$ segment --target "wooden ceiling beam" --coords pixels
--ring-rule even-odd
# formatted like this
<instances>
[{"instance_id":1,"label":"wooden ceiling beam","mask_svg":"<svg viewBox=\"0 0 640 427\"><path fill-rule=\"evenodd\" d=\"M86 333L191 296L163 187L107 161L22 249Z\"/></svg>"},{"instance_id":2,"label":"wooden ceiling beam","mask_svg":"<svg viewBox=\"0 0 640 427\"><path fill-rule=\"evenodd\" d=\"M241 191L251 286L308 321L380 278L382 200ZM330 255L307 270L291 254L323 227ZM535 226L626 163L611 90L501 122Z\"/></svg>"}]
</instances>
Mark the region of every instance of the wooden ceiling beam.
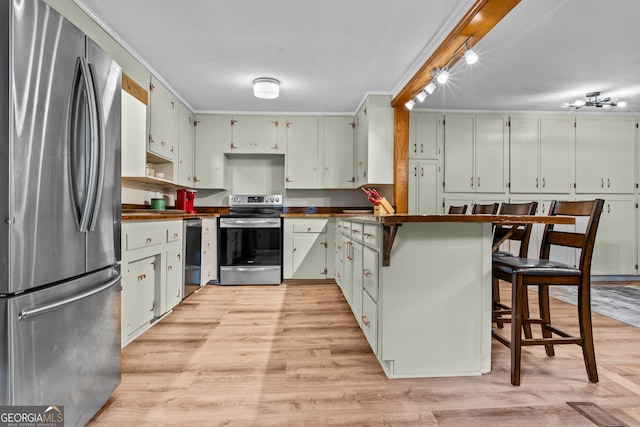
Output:
<instances>
[{"instance_id":1,"label":"wooden ceiling beam","mask_svg":"<svg viewBox=\"0 0 640 427\"><path fill-rule=\"evenodd\" d=\"M470 9L414 76L397 95L392 101L392 107L403 105L417 94L425 86L432 80L431 71L448 65L453 66L463 55L462 47L468 40L468 48L472 47L481 39L505 16L518 4L521 0L478 0ZM456 52L460 53L452 60L453 56Z\"/></svg>"}]
</instances>

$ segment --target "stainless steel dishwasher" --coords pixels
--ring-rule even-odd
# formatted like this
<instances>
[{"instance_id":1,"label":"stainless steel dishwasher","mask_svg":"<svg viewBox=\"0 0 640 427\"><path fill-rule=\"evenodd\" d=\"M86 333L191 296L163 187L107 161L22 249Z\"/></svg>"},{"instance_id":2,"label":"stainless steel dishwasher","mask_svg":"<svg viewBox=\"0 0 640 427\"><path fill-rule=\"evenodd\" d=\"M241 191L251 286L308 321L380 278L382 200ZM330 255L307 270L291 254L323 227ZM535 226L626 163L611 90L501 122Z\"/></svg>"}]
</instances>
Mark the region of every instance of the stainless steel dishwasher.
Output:
<instances>
[{"instance_id":1,"label":"stainless steel dishwasher","mask_svg":"<svg viewBox=\"0 0 640 427\"><path fill-rule=\"evenodd\" d=\"M202 230L202 220L198 218L186 219L183 221L184 231L184 243L183 252L185 257L184 272L183 299L188 296L200 287L201 279L201 252Z\"/></svg>"}]
</instances>

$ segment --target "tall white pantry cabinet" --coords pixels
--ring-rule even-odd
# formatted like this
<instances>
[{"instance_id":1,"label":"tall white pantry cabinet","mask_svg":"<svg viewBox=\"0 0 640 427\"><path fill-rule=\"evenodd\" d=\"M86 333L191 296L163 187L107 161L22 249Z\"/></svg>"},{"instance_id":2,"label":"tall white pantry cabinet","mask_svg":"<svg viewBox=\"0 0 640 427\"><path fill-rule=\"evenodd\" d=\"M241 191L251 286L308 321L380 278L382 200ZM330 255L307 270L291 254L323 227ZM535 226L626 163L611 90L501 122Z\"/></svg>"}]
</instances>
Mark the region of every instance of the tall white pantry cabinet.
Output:
<instances>
[{"instance_id":1,"label":"tall white pantry cabinet","mask_svg":"<svg viewBox=\"0 0 640 427\"><path fill-rule=\"evenodd\" d=\"M431 195L443 190L438 206L438 213L445 213L447 205L497 202L501 201L522 202L536 200L539 204L538 214L545 215L551 200L579 200L603 198L605 203L597 236L592 269L594 275L638 275L640 219L638 213L640 154L638 150L638 117L613 113L597 114L552 114L520 113L502 116L494 113L434 113L429 114L442 117L445 124L442 138L443 154L433 162L444 166L443 178L437 175L430 176L431 182L413 186L412 167L416 163L413 136L422 125L412 112L410 126L409 169L409 199L410 213L422 213L415 208L421 200L421 196L416 196L416 188L430 187ZM537 257L542 230L540 225L534 232L529 253ZM574 263L579 253L557 253L560 260ZM584 226L579 222L575 227Z\"/></svg>"}]
</instances>

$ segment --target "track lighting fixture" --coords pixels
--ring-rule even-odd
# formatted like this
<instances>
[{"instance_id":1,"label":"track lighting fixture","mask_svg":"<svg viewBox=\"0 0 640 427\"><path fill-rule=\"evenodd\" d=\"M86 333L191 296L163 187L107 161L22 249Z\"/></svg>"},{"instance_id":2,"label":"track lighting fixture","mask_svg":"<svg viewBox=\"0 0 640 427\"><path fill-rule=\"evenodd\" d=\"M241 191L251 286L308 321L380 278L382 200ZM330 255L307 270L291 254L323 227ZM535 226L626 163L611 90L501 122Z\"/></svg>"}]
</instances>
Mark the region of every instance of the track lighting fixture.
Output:
<instances>
[{"instance_id":1,"label":"track lighting fixture","mask_svg":"<svg viewBox=\"0 0 640 427\"><path fill-rule=\"evenodd\" d=\"M405 103L405 107L410 110L414 107L416 100L422 102L436 90L437 86L446 84L450 76L450 67L459 59L459 55L464 48L464 57L467 64L475 64L478 60L478 55L473 49L468 46L469 38L454 53L450 60L441 68L435 68L430 71L431 81L418 92L415 96Z\"/></svg>"},{"instance_id":2,"label":"track lighting fixture","mask_svg":"<svg viewBox=\"0 0 640 427\"><path fill-rule=\"evenodd\" d=\"M599 98L601 92L592 92L586 94L587 100L578 99L572 103L566 102L562 102L560 105L561 108L568 108L579 109L585 107L591 107L607 109L614 107L624 108L628 104L624 101L619 101L616 99L612 99L609 97Z\"/></svg>"}]
</instances>

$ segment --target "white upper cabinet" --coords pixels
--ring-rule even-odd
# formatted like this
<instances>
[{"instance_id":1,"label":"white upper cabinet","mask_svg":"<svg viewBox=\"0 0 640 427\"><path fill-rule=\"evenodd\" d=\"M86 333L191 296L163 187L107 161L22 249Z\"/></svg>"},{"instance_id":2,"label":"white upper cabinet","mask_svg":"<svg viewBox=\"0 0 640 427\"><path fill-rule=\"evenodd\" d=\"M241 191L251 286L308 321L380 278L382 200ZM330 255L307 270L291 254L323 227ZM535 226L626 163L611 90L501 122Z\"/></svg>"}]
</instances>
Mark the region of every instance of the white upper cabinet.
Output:
<instances>
[{"instance_id":1,"label":"white upper cabinet","mask_svg":"<svg viewBox=\"0 0 640 427\"><path fill-rule=\"evenodd\" d=\"M356 186L383 184L393 184L394 160L394 148L393 131L394 123L393 110L390 105L392 96L382 95L369 95L356 114L356 147L355 154Z\"/></svg>"},{"instance_id":2,"label":"white upper cabinet","mask_svg":"<svg viewBox=\"0 0 640 427\"><path fill-rule=\"evenodd\" d=\"M465 115L447 115L445 119L445 192L473 192L500 193L504 192L505 184L504 175L505 165L506 117Z\"/></svg>"},{"instance_id":3,"label":"white upper cabinet","mask_svg":"<svg viewBox=\"0 0 640 427\"><path fill-rule=\"evenodd\" d=\"M223 147L228 146L231 136L231 129L230 122L232 118L230 115L218 115L204 114L196 116L195 141L194 184L196 188L209 189L221 189L225 188L225 166L226 160Z\"/></svg>"},{"instance_id":4,"label":"white upper cabinet","mask_svg":"<svg viewBox=\"0 0 640 427\"><path fill-rule=\"evenodd\" d=\"M471 192L475 191L474 159L473 155L474 151L474 136L475 116L471 115L447 115L445 119L445 191L450 192Z\"/></svg>"},{"instance_id":5,"label":"white upper cabinet","mask_svg":"<svg viewBox=\"0 0 640 427\"><path fill-rule=\"evenodd\" d=\"M440 157L441 144L443 133L442 116L438 114L412 111L410 115L409 142L409 158L422 159L436 159Z\"/></svg>"},{"instance_id":6,"label":"white upper cabinet","mask_svg":"<svg viewBox=\"0 0 640 427\"><path fill-rule=\"evenodd\" d=\"M566 194L570 192L572 183L572 154L575 144L574 117L547 117L517 116L510 118L510 181L512 193L551 193Z\"/></svg>"},{"instance_id":7,"label":"white upper cabinet","mask_svg":"<svg viewBox=\"0 0 640 427\"><path fill-rule=\"evenodd\" d=\"M178 133L179 111L179 103L176 97L163 85L152 76L150 88L150 131L148 139L148 151L154 154L173 162L177 162L178 158Z\"/></svg>"},{"instance_id":8,"label":"white upper cabinet","mask_svg":"<svg viewBox=\"0 0 640 427\"><path fill-rule=\"evenodd\" d=\"M182 104L180 106L180 113L179 130L178 177L177 184L184 186L193 186L194 164L195 126L195 115Z\"/></svg>"},{"instance_id":9,"label":"white upper cabinet","mask_svg":"<svg viewBox=\"0 0 640 427\"><path fill-rule=\"evenodd\" d=\"M637 134L637 119L632 117L577 117L576 122L576 193L611 193L626 194L634 192L635 180L635 149Z\"/></svg>"},{"instance_id":10,"label":"white upper cabinet","mask_svg":"<svg viewBox=\"0 0 640 427\"><path fill-rule=\"evenodd\" d=\"M280 154L284 154L286 147L279 145L278 134L279 131L286 132L286 123L280 123L279 117L264 115L235 115L229 120L229 125L231 129L231 139L224 149L224 153L239 153Z\"/></svg>"},{"instance_id":11,"label":"white upper cabinet","mask_svg":"<svg viewBox=\"0 0 640 427\"><path fill-rule=\"evenodd\" d=\"M354 119L350 116L326 116L321 119L323 123L322 128L323 166L322 175L324 188L339 189L347 189L354 188L355 181L354 168Z\"/></svg>"},{"instance_id":12,"label":"white upper cabinet","mask_svg":"<svg viewBox=\"0 0 640 427\"><path fill-rule=\"evenodd\" d=\"M320 187L319 155L318 132L318 117L314 116L296 116L287 118L286 123L287 143L286 166L285 187L289 189L311 189Z\"/></svg>"},{"instance_id":13,"label":"white upper cabinet","mask_svg":"<svg viewBox=\"0 0 640 427\"><path fill-rule=\"evenodd\" d=\"M122 90L122 106L121 137L122 145L121 173L123 177L146 177L146 133L147 105L132 95Z\"/></svg>"}]
</instances>

